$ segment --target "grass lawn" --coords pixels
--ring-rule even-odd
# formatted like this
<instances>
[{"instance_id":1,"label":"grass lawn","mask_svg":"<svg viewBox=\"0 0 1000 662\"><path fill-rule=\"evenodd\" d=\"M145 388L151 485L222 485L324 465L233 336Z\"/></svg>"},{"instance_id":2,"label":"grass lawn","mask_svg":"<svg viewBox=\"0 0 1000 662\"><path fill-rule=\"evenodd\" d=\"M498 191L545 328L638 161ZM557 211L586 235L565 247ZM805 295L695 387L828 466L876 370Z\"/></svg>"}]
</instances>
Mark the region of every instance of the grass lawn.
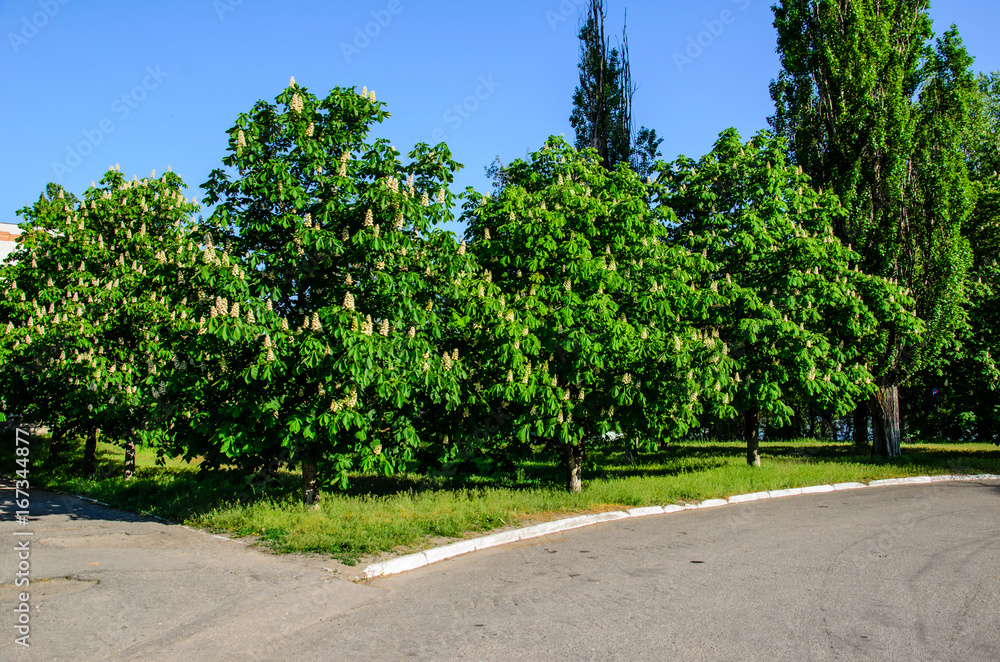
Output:
<instances>
[{"instance_id":1,"label":"grass lawn","mask_svg":"<svg viewBox=\"0 0 1000 662\"><path fill-rule=\"evenodd\" d=\"M349 491L324 493L320 508L306 508L297 502L298 473L284 472L266 494L253 494L237 471L198 472L197 467L174 460L157 467L153 451L138 449L136 478L127 483L120 477L123 452L118 446L99 444L100 470L95 478L79 478L68 465L55 470L45 467L48 439L35 438L31 446L31 485L84 495L118 507L238 537L249 536L277 552L305 552L329 555L349 565L381 553L408 551L427 546L433 540L462 538L499 528L587 512L723 498L736 494L809 485L933 474L1000 473L1000 449L991 444L906 444L901 458L883 462L855 454L853 445L806 440L762 444L764 467L747 467L742 442L679 442L660 452L640 455L638 464L618 467L610 456L595 455L581 495L564 492L561 467L541 461L520 465L516 476L504 479L470 478L444 481L409 475L391 477L355 476ZM0 455L0 473L12 476L16 468L8 443ZM83 445L67 450L67 456L80 460Z\"/></svg>"}]
</instances>

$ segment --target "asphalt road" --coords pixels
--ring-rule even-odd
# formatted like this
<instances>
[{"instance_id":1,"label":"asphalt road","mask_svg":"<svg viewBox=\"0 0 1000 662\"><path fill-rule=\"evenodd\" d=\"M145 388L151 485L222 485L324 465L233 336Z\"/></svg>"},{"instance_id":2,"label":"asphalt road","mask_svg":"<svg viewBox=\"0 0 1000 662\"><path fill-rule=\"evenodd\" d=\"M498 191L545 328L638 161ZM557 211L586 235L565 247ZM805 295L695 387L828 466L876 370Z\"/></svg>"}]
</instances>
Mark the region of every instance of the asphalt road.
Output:
<instances>
[{"instance_id":1,"label":"asphalt road","mask_svg":"<svg viewBox=\"0 0 1000 662\"><path fill-rule=\"evenodd\" d=\"M24 528L11 521L12 489L2 489L0 533L0 659L12 660L505 660L1000 660L1000 481L883 487L785 498L607 523L477 552L397 576L356 584L323 569L331 564L320 557L277 556L197 532L145 520L69 497L33 492L31 522ZM15 645L17 543L23 530L31 530L31 648Z\"/></svg>"}]
</instances>

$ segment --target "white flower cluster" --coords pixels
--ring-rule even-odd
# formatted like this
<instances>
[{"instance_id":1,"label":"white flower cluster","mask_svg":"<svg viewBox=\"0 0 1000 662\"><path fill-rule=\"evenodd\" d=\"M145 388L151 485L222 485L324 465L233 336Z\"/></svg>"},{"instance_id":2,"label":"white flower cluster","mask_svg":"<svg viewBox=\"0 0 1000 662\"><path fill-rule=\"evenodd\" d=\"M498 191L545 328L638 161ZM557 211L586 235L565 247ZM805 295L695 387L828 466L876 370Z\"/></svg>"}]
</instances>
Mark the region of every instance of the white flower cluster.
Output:
<instances>
[{"instance_id":1,"label":"white flower cluster","mask_svg":"<svg viewBox=\"0 0 1000 662\"><path fill-rule=\"evenodd\" d=\"M355 303L354 298L351 292L347 292L344 299L343 306L345 309L353 311L355 310Z\"/></svg>"},{"instance_id":2,"label":"white flower cluster","mask_svg":"<svg viewBox=\"0 0 1000 662\"><path fill-rule=\"evenodd\" d=\"M289 103L289 107L292 112L297 114L303 111L303 102L299 94L297 92L293 94L292 98Z\"/></svg>"},{"instance_id":3,"label":"white flower cluster","mask_svg":"<svg viewBox=\"0 0 1000 662\"><path fill-rule=\"evenodd\" d=\"M372 319L370 315L366 315L366 319L361 326L361 333L367 336L371 336L373 332L373 324Z\"/></svg>"},{"instance_id":4,"label":"white flower cluster","mask_svg":"<svg viewBox=\"0 0 1000 662\"><path fill-rule=\"evenodd\" d=\"M383 337L387 337L389 332L389 322L387 318L386 319L382 319L380 327L379 334Z\"/></svg>"}]
</instances>

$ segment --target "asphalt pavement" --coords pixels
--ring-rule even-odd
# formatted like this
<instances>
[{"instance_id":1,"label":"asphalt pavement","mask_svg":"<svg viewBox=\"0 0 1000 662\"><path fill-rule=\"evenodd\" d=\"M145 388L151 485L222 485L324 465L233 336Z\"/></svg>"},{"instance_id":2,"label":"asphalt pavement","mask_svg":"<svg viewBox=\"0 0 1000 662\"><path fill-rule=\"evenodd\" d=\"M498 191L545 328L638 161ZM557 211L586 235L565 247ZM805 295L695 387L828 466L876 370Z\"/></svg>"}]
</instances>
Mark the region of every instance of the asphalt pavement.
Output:
<instances>
[{"instance_id":1,"label":"asphalt pavement","mask_svg":"<svg viewBox=\"0 0 1000 662\"><path fill-rule=\"evenodd\" d=\"M13 488L0 489L0 659L12 660L449 660L999 660L1000 656L1000 480L882 487L792 497L610 522L475 552L399 575L362 582L348 581L327 558L278 554L64 496L32 490L31 519L24 527L13 520ZM30 648L16 644L18 545L30 537Z\"/></svg>"}]
</instances>

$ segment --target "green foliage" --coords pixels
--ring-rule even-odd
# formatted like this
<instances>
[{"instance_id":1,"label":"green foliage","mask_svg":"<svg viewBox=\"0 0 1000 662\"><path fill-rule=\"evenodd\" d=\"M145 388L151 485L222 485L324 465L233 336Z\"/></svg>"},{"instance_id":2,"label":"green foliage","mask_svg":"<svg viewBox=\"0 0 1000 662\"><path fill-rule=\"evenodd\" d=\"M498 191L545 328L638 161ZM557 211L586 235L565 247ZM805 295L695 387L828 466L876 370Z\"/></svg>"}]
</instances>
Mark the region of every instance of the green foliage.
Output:
<instances>
[{"instance_id":1,"label":"green foliage","mask_svg":"<svg viewBox=\"0 0 1000 662\"><path fill-rule=\"evenodd\" d=\"M159 273L164 252L174 252L183 239L189 217L198 207L183 197L184 184L175 173L128 182L117 170L109 170L99 184L87 190L81 202L52 184L36 203L19 211L24 220L20 244L0 273L7 289L0 303L0 323L6 326L0 338L4 359L0 370L7 411L24 415L26 420L53 424L66 431L100 428L113 438L158 434L161 422L149 414L164 394L165 384L160 377L164 363L172 357L160 341L173 319L176 302L170 283Z\"/></svg>"},{"instance_id":2,"label":"green foliage","mask_svg":"<svg viewBox=\"0 0 1000 662\"><path fill-rule=\"evenodd\" d=\"M579 34L580 44L579 83L574 92L570 123L575 132L577 150L592 148L597 150L606 168L613 171L619 163L629 164L643 177L649 174L660 155L659 149L662 139L658 138L655 130L644 127L633 133L632 100L635 90L631 77L627 37L623 31L621 49L611 47L604 28L605 13L603 0L592 0L586 20Z\"/></svg>"},{"instance_id":3,"label":"green foliage","mask_svg":"<svg viewBox=\"0 0 1000 662\"><path fill-rule=\"evenodd\" d=\"M542 150L506 168L507 184L495 199L470 191L466 205L467 235L490 284L479 291L480 296L497 302L503 321L480 345L483 380L488 402L500 402L520 442L551 441L556 449L580 446L612 431L632 435L680 435L692 426L705 407L726 406L719 392L729 373L720 347L700 324L719 295L694 289L701 270L711 268L704 259L666 243L659 213L648 204L657 187L642 183L628 166L607 172L595 150L577 152L560 138L550 138Z\"/></svg>"},{"instance_id":4,"label":"green foliage","mask_svg":"<svg viewBox=\"0 0 1000 662\"><path fill-rule=\"evenodd\" d=\"M870 394L873 377L863 357L891 351L889 336L880 324L889 319L891 334L904 336L917 330L912 298L886 279L859 271L860 256L836 238L832 228L844 214L834 194L814 192L802 170L787 163L783 141L761 134L744 145L735 129L723 133L711 153L697 162L686 158L677 159L660 177L670 193L661 201L674 212L673 239L718 266L703 285L719 295L722 304L715 312L716 334L738 372L731 385L733 406L740 412L765 412L786 426L798 408L807 407L841 416Z\"/></svg>"},{"instance_id":5,"label":"green foliage","mask_svg":"<svg viewBox=\"0 0 1000 662\"><path fill-rule=\"evenodd\" d=\"M242 302L245 320L224 310L207 334L230 345L233 358L225 375L209 386L225 403L212 422L217 442L228 456L320 463L325 478L344 486L351 470L394 472L409 466L445 422L427 415L432 407L440 414L456 408L468 369L453 340L468 321L458 303L474 269L472 260L452 237L433 226L451 220L448 186L458 166L445 146L416 145L405 165L387 141L365 142L371 126L389 115L373 97L340 87L319 99L293 81L272 104L260 101L229 130L230 147L222 169L214 171L205 186L210 204L219 203L208 224L214 237L246 265L240 272L250 298Z\"/></svg>"},{"instance_id":6,"label":"green foliage","mask_svg":"<svg viewBox=\"0 0 1000 662\"><path fill-rule=\"evenodd\" d=\"M773 7L782 71L770 89L777 109L770 121L777 133L789 139L789 152L818 186L834 189L848 213L834 230L839 239L858 247L864 272L889 278L913 290L924 329L920 336L893 337L891 319L881 321L895 348L866 358L876 368L878 388L869 401L875 434L875 454L891 456L899 453L900 423L897 395L899 386L918 371L946 362L956 334L965 324L964 283L971 256L961 229L973 205L963 149L974 104L974 87L969 58L954 26L933 46L928 4L922 0L849 1L784 0Z\"/></svg>"},{"instance_id":7,"label":"green foliage","mask_svg":"<svg viewBox=\"0 0 1000 662\"><path fill-rule=\"evenodd\" d=\"M833 188L848 214L833 229L840 239L856 246L862 257L862 271L899 281L915 292L918 312L927 328L915 345L868 357L890 384L928 363L935 362L962 321L962 284L969 254L959 230L969 210L969 191L961 155L971 91L970 61L954 28L932 49L926 44L933 34L924 1L898 0L873 5L859 0L843 3L785 0L774 7L782 72L771 88L777 111L771 122L778 134L788 138L790 154L819 187Z\"/></svg>"}]
</instances>

